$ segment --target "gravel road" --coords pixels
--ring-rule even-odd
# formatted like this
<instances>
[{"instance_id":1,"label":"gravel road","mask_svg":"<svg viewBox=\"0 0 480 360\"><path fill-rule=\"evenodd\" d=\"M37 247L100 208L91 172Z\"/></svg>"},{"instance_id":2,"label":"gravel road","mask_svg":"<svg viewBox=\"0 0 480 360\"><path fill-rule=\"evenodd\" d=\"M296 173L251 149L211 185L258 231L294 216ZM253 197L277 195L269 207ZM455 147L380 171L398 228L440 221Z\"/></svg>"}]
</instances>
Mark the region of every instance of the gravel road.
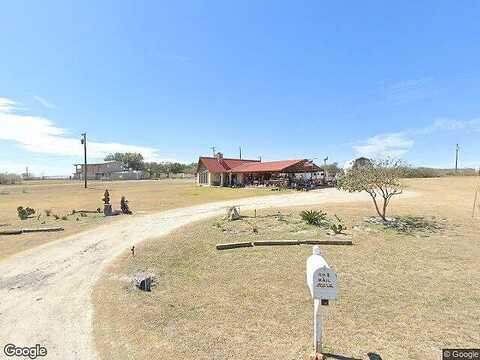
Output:
<instances>
[{"instance_id":1,"label":"gravel road","mask_svg":"<svg viewBox=\"0 0 480 360\"><path fill-rule=\"evenodd\" d=\"M39 344L47 348L47 356L40 359L94 359L98 358L94 345L92 330L93 309L91 302L92 289L101 272L110 261L133 245L150 238L157 238L170 232L183 225L223 213L229 205L239 205L242 209L253 208L284 207L325 203L369 200L364 194L348 194L331 188L318 191L242 199L233 201L213 203L167 211L149 215L137 215L47 244L15 255L0 262L0 359L6 358L3 352L4 346L9 343L24 347ZM0 241L8 241L7 237Z\"/></svg>"}]
</instances>

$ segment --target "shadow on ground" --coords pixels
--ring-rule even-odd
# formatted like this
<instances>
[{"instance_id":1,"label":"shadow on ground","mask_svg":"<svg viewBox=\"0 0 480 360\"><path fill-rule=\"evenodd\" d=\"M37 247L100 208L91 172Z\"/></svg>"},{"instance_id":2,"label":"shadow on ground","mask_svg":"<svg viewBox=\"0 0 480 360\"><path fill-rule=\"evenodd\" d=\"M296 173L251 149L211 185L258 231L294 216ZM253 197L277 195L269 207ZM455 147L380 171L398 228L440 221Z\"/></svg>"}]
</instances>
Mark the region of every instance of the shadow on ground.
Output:
<instances>
[{"instance_id":1,"label":"shadow on ground","mask_svg":"<svg viewBox=\"0 0 480 360\"><path fill-rule=\"evenodd\" d=\"M337 354L327 353L323 353L327 358L327 359L346 360L362 360L362 359L345 356ZM376 353L371 353L371 352L367 354L369 360L382 360L382 357Z\"/></svg>"}]
</instances>

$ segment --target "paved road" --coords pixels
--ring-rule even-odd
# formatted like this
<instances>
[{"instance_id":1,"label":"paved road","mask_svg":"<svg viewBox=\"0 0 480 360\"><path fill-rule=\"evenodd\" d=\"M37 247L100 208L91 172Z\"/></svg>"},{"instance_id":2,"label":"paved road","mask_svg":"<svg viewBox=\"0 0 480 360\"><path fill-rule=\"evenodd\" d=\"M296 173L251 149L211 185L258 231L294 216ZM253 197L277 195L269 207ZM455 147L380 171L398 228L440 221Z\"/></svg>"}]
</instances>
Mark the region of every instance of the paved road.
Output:
<instances>
[{"instance_id":1,"label":"paved road","mask_svg":"<svg viewBox=\"0 0 480 360\"><path fill-rule=\"evenodd\" d=\"M2 349L8 342L20 346L32 346L39 344L46 347L48 352L46 359L79 359L84 360L97 358L93 338L91 294L95 283L104 267L117 256L135 244L150 238L158 238L183 225L223 213L227 207L233 204L240 205L243 209L252 208L284 207L302 205L311 205L329 202L363 201L369 199L361 194L349 194L332 189L326 189L318 191L252 198L218 203L213 203L167 211L150 215L126 217L124 220L106 225L47 244L15 255L0 262L0 359L6 358ZM0 241L8 241L7 237Z\"/></svg>"}]
</instances>

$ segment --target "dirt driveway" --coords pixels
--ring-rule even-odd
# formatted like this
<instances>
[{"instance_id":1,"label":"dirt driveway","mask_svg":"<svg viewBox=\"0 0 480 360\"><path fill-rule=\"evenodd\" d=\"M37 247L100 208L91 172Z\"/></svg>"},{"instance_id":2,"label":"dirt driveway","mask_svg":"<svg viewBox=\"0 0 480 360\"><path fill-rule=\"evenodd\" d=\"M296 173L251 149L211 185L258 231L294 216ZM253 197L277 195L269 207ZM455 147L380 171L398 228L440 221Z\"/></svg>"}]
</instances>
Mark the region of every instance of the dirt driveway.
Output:
<instances>
[{"instance_id":1,"label":"dirt driveway","mask_svg":"<svg viewBox=\"0 0 480 360\"><path fill-rule=\"evenodd\" d=\"M282 207L353 201L367 201L367 197L361 194L350 194L331 189L325 189L320 191L253 198L216 203L212 203L142 216L135 216L20 253L0 262L0 348L10 343L20 346L32 346L39 344L47 348L47 359L97 359L92 333L92 313L91 298L92 288L103 268L118 255L135 244L150 238L157 238L168 233L181 226L225 212L227 206L234 204L246 209L276 207Z\"/></svg>"}]
</instances>

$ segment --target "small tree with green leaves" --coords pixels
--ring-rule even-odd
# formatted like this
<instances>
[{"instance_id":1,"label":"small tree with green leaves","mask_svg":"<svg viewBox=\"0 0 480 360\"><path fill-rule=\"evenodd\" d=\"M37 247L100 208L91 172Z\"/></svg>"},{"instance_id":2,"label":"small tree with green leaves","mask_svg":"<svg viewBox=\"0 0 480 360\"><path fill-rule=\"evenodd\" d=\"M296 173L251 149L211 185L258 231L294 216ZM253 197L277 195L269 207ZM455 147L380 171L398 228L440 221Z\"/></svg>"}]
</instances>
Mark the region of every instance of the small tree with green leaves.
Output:
<instances>
[{"instance_id":1,"label":"small tree with green leaves","mask_svg":"<svg viewBox=\"0 0 480 360\"><path fill-rule=\"evenodd\" d=\"M367 164L348 170L344 176L338 181L338 188L351 192L360 192L365 191L370 195L374 203L376 211L383 221L386 221L386 214L387 208L393 196L403 193L403 187L400 180L404 175L406 167L401 160L396 160L386 159L384 160L374 160Z\"/></svg>"}]
</instances>

